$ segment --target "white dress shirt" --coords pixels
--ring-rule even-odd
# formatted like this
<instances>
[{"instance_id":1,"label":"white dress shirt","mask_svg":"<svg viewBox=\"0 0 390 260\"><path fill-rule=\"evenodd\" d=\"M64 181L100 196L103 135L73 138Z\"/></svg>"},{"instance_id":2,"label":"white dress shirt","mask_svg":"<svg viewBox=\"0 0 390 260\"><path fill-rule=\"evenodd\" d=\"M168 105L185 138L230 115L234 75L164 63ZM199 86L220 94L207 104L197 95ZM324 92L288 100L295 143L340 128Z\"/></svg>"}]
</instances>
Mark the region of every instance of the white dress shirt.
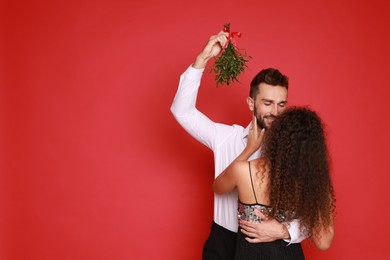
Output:
<instances>
[{"instance_id":1,"label":"white dress shirt","mask_svg":"<svg viewBox=\"0 0 390 260\"><path fill-rule=\"evenodd\" d=\"M204 69L196 69L191 66L181 75L179 86L175 97L171 107L171 111L178 122L189 134L212 150L214 154L214 177L216 177L246 148L249 125L245 128L238 125L227 125L214 122L206 116L196 109L196 101L201 79ZM219 225L233 232L237 232L238 228L237 213L238 200L237 191L235 190L228 194L220 195L214 194L214 221ZM298 221L292 221L288 227L291 239L286 242L295 243L302 241L305 237L300 234ZM258 150L250 158L250 160L258 158L260 155Z\"/></svg>"}]
</instances>

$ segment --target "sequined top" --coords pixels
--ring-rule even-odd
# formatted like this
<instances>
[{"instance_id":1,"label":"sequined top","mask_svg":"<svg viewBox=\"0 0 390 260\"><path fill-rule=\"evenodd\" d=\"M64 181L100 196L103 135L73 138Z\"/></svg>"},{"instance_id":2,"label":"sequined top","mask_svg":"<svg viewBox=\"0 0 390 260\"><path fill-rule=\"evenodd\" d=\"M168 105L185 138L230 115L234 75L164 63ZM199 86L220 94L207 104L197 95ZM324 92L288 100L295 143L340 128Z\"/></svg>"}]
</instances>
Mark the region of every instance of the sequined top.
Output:
<instances>
[{"instance_id":1,"label":"sequined top","mask_svg":"<svg viewBox=\"0 0 390 260\"><path fill-rule=\"evenodd\" d=\"M238 213L237 211L238 220L243 220L257 222L261 222L261 220L255 213L255 209L257 209L261 212L266 215L270 214L272 210L272 207L265 205L257 203L253 204L246 204L239 201L238 202ZM282 211L280 211L275 215L275 219L280 222L285 222L286 217L285 216Z\"/></svg>"},{"instance_id":2,"label":"sequined top","mask_svg":"<svg viewBox=\"0 0 390 260\"><path fill-rule=\"evenodd\" d=\"M272 209L271 208L271 207L260 204L245 204L239 201L238 202L238 220L244 220L249 221L260 222L261 221L259 217L255 214L254 210L257 209L261 212L265 213Z\"/></svg>"}]
</instances>

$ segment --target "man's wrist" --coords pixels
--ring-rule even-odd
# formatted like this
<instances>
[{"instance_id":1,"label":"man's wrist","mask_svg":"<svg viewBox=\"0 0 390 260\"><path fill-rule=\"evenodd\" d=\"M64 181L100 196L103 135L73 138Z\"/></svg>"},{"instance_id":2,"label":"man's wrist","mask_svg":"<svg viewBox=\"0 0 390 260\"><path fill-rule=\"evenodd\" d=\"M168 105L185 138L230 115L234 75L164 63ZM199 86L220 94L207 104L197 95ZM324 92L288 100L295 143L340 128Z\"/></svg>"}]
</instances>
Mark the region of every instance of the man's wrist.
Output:
<instances>
[{"instance_id":1,"label":"man's wrist","mask_svg":"<svg viewBox=\"0 0 390 260\"><path fill-rule=\"evenodd\" d=\"M290 234L286 226L284 225L282 225L283 233L283 237L281 238L285 240L289 240L291 239Z\"/></svg>"},{"instance_id":2,"label":"man's wrist","mask_svg":"<svg viewBox=\"0 0 390 260\"><path fill-rule=\"evenodd\" d=\"M201 55L198 55L195 61L192 66L197 69L201 69L206 67L207 64L209 59L204 59L206 58L201 57Z\"/></svg>"}]
</instances>

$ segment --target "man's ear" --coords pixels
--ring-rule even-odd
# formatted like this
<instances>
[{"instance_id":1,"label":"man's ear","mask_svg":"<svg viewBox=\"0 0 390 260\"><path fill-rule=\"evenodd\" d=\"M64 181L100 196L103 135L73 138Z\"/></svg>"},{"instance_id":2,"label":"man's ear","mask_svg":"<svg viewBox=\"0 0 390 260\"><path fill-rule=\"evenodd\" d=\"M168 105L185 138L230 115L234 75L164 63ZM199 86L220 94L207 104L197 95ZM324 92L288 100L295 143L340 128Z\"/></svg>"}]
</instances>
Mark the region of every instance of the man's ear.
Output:
<instances>
[{"instance_id":1,"label":"man's ear","mask_svg":"<svg viewBox=\"0 0 390 260\"><path fill-rule=\"evenodd\" d=\"M253 111L254 109L254 100L250 97L247 98L247 103L250 110Z\"/></svg>"}]
</instances>

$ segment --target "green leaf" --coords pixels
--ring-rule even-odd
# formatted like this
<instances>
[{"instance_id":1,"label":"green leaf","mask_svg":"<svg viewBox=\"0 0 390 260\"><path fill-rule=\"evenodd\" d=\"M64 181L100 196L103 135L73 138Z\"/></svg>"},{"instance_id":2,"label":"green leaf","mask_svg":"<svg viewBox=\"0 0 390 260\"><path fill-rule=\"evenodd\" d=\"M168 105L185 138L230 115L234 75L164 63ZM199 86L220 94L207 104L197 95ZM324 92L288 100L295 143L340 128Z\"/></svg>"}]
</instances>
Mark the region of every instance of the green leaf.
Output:
<instances>
[{"instance_id":1,"label":"green leaf","mask_svg":"<svg viewBox=\"0 0 390 260\"><path fill-rule=\"evenodd\" d=\"M222 52L217 58L216 56L213 66L211 70L216 74L215 78L217 87L221 84L225 84L229 86L232 82L239 82L238 78L243 71L248 67L246 63L252 59L252 57L247 55L245 50L238 49L237 47L233 45L231 41L229 41L226 48ZM230 28L230 23L223 26L226 28Z\"/></svg>"}]
</instances>

